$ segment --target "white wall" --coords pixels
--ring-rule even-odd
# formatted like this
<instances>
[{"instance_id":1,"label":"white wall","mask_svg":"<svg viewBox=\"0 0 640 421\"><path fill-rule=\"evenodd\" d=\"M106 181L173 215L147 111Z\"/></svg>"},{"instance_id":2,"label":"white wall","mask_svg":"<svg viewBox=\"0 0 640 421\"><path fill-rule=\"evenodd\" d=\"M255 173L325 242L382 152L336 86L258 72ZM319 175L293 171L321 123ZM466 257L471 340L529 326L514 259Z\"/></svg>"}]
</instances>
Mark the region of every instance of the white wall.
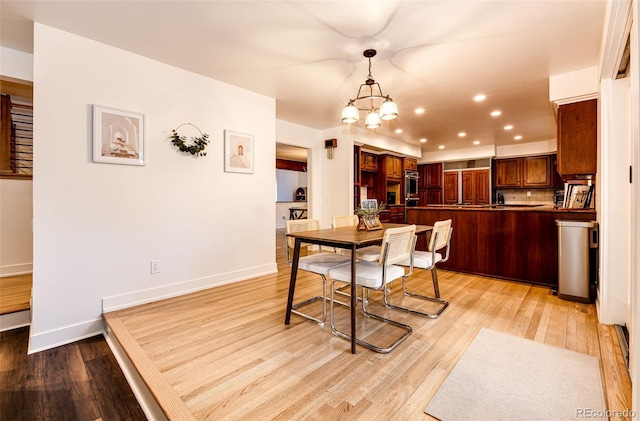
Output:
<instances>
[{"instance_id":1,"label":"white wall","mask_svg":"<svg viewBox=\"0 0 640 421\"><path fill-rule=\"evenodd\" d=\"M32 180L0 179L0 277L28 273L32 272L33 247L31 223L32 215ZM33 81L33 55L3 47L0 47L0 76L27 81Z\"/></svg>"},{"instance_id":2,"label":"white wall","mask_svg":"<svg viewBox=\"0 0 640 421\"><path fill-rule=\"evenodd\" d=\"M276 175L277 193L276 200L285 202L293 201L296 190L300 187L307 187L307 172L280 169L276 169Z\"/></svg>"},{"instance_id":3,"label":"white wall","mask_svg":"<svg viewBox=\"0 0 640 421\"><path fill-rule=\"evenodd\" d=\"M33 239L31 226L32 218L32 180L0 179L0 277L31 273L33 257Z\"/></svg>"},{"instance_id":4,"label":"white wall","mask_svg":"<svg viewBox=\"0 0 640 421\"><path fill-rule=\"evenodd\" d=\"M12 78L28 81L33 81L33 55L4 47L0 47L0 75Z\"/></svg>"},{"instance_id":5,"label":"white wall","mask_svg":"<svg viewBox=\"0 0 640 421\"><path fill-rule=\"evenodd\" d=\"M33 188L34 206L34 258L33 315L30 344L32 352L102 332L101 314L104 308L113 309L276 271L273 223L276 211L271 204L275 195L275 100L121 50L36 23L34 29L34 129L35 171ZM146 163L143 167L91 163L91 104L97 104L144 113L146 117ZM223 133L225 129L254 134L254 174L224 173L223 168ZM172 128L189 121L211 136L206 157L194 157L177 152L167 138ZM161 273L150 275L150 260L161 260Z\"/></svg>"}]
</instances>

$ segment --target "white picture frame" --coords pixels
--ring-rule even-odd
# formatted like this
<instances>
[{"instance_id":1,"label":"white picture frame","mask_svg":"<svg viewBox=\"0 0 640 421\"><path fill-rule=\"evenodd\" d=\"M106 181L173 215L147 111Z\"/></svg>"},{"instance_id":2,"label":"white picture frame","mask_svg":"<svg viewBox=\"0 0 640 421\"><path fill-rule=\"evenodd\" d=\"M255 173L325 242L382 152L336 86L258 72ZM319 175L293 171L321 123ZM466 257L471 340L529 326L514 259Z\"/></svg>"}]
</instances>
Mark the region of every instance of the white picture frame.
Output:
<instances>
[{"instance_id":1,"label":"white picture frame","mask_svg":"<svg viewBox=\"0 0 640 421\"><path fill-rule=\"evenodd\" d=\"M254 139L253 135L238 132L230 130L225 130L224 133L225 154L224 169L225 172L252 174L254 171Z\"/></svg>"},{"instance_id":2,"label":"white picture frame","mask_svg":"<svg viewBox=\"0 0 640 421\"><path fill-rule=\"evenodd\" d=\"M98 105L93 105L93 162L143 166L145 155L145 114L127 111Z\"/></svg>"}]
</instances>

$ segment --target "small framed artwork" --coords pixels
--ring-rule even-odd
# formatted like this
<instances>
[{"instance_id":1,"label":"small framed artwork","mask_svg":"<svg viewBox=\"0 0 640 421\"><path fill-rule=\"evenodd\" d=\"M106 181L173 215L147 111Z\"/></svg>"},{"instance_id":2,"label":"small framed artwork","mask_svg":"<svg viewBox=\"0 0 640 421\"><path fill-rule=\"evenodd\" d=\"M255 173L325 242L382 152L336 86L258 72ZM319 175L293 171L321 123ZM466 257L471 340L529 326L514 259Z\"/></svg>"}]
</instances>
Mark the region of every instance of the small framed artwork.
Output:
<instances>
[{"instance_id":1,"label":"small framed artwork","mask_svg":"<svg viewBox=\"0 0 640 421\"><path fill-rule=\"evenodd\" d=\"M144 162L145 124L143 114L94 105L93 110L93 162L143 166Z\"/></svg>"},{"instance_id":2,"label":"small framed artwork","mask_svg":"<svg viewBox=\"0 0 640 421\"><path fill-rule=\"evenodd\" d=\"M590 207L590 203L593 190L593 186L585 185L580 185L574 184L570 190L570 196L569 196L567 208L586 208Z\"/></svg>"},{"instance_id":3,"label":"small framed artwork","mask_svg":"<svg viewBox=\"0 0 640 421\"><path fill-rule=\"evenodd\" d=\"M225 130L224 134L225 146L225 155L224 172L246 173L251 174L254 172L254 142L253 135L245 134L229 130Z\"/></svg>"}]
</instances>

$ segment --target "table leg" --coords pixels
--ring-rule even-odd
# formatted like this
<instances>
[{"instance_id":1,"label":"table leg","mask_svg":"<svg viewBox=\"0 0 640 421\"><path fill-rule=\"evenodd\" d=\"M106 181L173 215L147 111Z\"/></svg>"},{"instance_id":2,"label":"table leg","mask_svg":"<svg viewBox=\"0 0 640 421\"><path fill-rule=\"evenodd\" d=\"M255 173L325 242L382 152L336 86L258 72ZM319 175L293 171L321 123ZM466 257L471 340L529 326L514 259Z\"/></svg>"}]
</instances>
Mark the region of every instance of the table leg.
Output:
<instances>
[{"instance_id":1,"label":"table leg","mask_svg":"<svg viewBox=\"0 0 640 421\"><path fill-rule=\"evenodd\" d=\"M351 252L351 353L356 355L356 317L357 295L356 272L356 253L357 249L355 244L353 244Z\"/></svg>"},{"instance_id":2,"label":"table leg","mask_svg":"<svg viewBox=\"0 0 640 421\"><path fill-rule=\"evenodd\" d=\"M286 312L285 321L285 326L290 324L291 313L293 302L295 287L297 276L301 244L301 240L297 237L295 240L294 250L291 268L290 281Z\"/></svg>"}]
</instances>

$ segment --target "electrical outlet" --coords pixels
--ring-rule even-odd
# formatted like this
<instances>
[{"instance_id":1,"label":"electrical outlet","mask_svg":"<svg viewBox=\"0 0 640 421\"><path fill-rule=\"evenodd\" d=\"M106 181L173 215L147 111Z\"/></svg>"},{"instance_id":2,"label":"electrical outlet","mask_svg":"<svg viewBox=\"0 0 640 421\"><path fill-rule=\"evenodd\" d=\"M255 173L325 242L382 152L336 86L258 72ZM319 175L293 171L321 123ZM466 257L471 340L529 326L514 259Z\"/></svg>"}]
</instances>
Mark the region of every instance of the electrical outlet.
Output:
<instances>
[{"instance_id":1,"label":"electrical outlet","mask_svg":"<svg viewBox=\"0 0 640 421\"><path fill-rule=\"evenodd\" d=\"M527 191L527 197L531 197L531 191Z\"/></svg>"},{"instance_id":2,"label":"electrical outlet","mask_svg":"<svg viewBox=\"0 0 640 421\"><path fill-rule=\"evenodd\" d=\"M161 269L160 260L152 260L151 263L151 274L160 273Z\"/></svg>"}]
</instances>

